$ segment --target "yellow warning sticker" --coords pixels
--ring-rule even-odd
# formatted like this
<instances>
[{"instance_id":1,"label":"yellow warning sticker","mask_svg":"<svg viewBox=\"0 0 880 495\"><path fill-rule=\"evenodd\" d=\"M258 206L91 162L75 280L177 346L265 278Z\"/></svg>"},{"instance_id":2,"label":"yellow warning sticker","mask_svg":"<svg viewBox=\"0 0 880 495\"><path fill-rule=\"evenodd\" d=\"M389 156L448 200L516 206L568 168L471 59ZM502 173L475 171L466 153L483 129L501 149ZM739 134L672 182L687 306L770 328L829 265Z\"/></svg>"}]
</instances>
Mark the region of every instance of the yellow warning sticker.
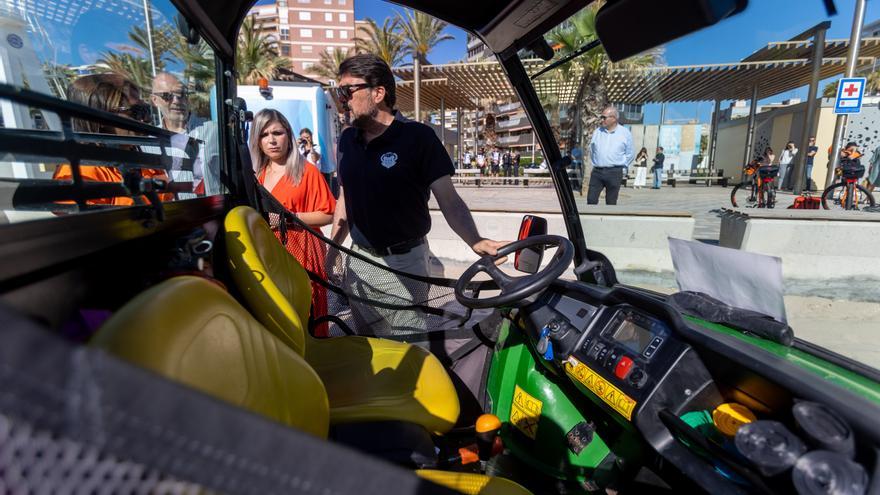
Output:
<instances>
[{"instance_id":1,"label":"yellow warning sticker","mask_svg":"<svg viewBox=\"0 0 880 495\"><path fill-rule=\"evenodd\" d=\"M568 374L582 384L601 399L613 409L628 420L632 420L632 414L636 405L636 401L625 394L601 376L573 357L570 357L568 362L566 362L565 369Z\"/></svg>"},{"instance_id":2,"label":"yellow warning sticker","mask_svg":"<svg viewBox=\"0 0 880 495\"><path fill-rule=\"evenodd\" d=\"M535 439L537 432L538 422L540 418L543 406L541 401L530 395L517 385L515 389L510 416L510 422L517 428L530 438Z\"/></svg>"}]
</instances>

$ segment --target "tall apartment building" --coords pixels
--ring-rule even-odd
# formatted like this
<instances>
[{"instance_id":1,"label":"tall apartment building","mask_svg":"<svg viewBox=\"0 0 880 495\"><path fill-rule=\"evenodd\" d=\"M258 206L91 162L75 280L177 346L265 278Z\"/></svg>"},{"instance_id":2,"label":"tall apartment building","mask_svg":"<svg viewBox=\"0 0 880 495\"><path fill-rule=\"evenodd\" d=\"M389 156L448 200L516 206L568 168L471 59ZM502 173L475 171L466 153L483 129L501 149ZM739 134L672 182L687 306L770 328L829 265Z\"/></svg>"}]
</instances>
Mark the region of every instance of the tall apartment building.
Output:
<instances>
[{"instance_id":1,"label":"tall apartment building","mask_svg":"<svg viewBox=\"0 0 880 495\"><path fill-rule=\"evenodd\" d=\"M494 57L491 51L479 38L467 32L466 44L467 52L466 62L479 62L489 60L494 60Z\"/></svg>"},{"instance_id":2,"label":"tall apartment building","mask_svg":"<svg viewBox=\"0 0 880 495\"><path fill-rule=\"evenodd\" d=\"M311 72L312 66L319 61L321 52L331 52L336 49L346 50L354 47L355 30L354 7L354 0L277 0L274 4L253 6L248 14L254 14L261 31L272 36L278 43L280 55L290 58L292 71L318 79L324 79Z\"/></svg>"}]
</instances>

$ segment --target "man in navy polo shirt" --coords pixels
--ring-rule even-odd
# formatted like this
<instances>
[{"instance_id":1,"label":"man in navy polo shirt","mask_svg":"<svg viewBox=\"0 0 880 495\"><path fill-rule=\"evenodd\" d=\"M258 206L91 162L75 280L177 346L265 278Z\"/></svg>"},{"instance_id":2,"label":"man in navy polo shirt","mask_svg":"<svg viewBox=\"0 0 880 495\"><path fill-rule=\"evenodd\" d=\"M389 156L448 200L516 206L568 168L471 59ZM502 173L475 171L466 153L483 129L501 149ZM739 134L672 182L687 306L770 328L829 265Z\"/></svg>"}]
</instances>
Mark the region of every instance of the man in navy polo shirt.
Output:
<instances>
[{"instance_id":1,"label":"man in navy polo shirt","mask_svg":"<svg viewBox=\"0 0 880 495\"><path fill-rule=\"evenodd\" d=\"M425 276L429 273L429 252L425 237L432 227L428 201L432 192L449 226L478 255L494 255L504 243L481 237L466 205L456 191L450 179L455 169L444 147L431 128L423 124L405 119L394 108L396 98L394 77L389 66L380 58L372 54L358 54L347 59L340 65L337 95L340 101L350 113L352 126L344 131L339 140L339 172L340 192L332 226L332 239L341 244L350 233L356 252L399 271ZM404 299L405 294L393 288L382 287L373 292L391 293ZM366 281L356 281L360 287Z\"/></svg>"}]
</instances>

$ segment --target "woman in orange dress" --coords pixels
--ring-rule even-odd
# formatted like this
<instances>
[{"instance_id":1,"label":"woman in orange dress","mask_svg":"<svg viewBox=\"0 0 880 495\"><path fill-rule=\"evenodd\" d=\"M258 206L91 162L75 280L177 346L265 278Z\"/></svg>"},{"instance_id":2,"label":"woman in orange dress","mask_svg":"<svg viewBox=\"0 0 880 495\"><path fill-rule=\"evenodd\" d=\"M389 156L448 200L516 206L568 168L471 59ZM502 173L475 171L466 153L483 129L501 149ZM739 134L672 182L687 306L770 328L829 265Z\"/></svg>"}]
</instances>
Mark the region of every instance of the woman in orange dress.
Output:
<instances>
[{"instance_id":1,"label":"woman in orange dress","mask_svg":"<svg viewBox=\"0 0 880 495\"><path fill-rule=\"evenodd\" d=\"M142 122L150 122L150 107L141 100L138 88L130 81L121 75L110 73L82 76L72 83L68 91L70 101ZM123 183L123 175L119 169L114 167L91 165L81 165L80 170L84 181ZM80 119L72 119L73 131L87 133L97 133L123 135L135 135L132 132L102 123ZM129 206L136 203L132 197L117 197L99 198L87 200L87 204L122 206ZM53 179L58 180L72 180L73 176L71 166L65 164L56 168ZM140 169L142 177L168 180L168 176L164 170ZM162 201L171 200L174 195L167 193L158 195Z\"/></svg>"},{"instance_id":2,"label":"woman in orange dress","mask_svg":"<svg viewBox=\"0 0 880 495\"><path fill-rule=\"evenodd\" d=\"M303 158L294 143L292 129L287 119L275 109L263 109L254 116L250 139L250 149L258 180L281 204L305 224L315 230L332 222L336 202L325 180L316 166ZM286 248L311 273L326 279L325 266L326 248L320 240L304 230L293 228L287 232ZM327 296L325 287L312 281L312 317L316 318L327 314ZM328 335L327 325L323 324L314 329L315 336L323 337ZM280 233L276 228L276 235L280 237Z\"/></svg>"}]
</instances>

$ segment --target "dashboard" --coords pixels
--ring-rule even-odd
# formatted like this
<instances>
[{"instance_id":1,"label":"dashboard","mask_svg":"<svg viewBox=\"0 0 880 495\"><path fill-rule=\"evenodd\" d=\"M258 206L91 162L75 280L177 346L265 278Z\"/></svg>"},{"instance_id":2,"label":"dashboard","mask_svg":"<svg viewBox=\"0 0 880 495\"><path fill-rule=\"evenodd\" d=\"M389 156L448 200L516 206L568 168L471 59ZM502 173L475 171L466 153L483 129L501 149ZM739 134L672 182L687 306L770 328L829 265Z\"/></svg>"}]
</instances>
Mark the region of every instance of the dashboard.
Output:
<instances>
[{"instance_id":1,"label":"dashboard","mask_svg":"<svg viewBox=\"0 0 880 495\"><path fill-rule=\"evenodd\" d=\"M605 305L573 294L554 293L528 314L528 326L538 349L552 348L552 360L547 352L543 352L544 361L551 362L580 388L590 392L587 396L626 426L635 425L650 434L663 429L656 418L656 412L661 409L680 410L688 406L721 400L721 395L713 385L710 375L691 347L675 336L669 325L659 318L628 304Z\"/></svg>"},{"instance_id":2,"label":"dashboard","mask_svg":"<svg viewBox=\"0 0 880 495\"><path fill-rule=\"evenodd\" d=\"M806 459L821 450L826 440L809 439L808 430L849 432L850 437L862 438L862 446L836 458L829 464L840 473L852 473L856 479L880 465L880 444L870 411L877 411L876 405L851 407L862 399L844 398L816 377L791 364L776 362L773 356L731 337L690 325L659 295L622 287L609 289L562 281L516 314L514 320L534 346L537 361L560 380L571 384L628 435L652 448L662 458L707 491L723 493L775 493L778 476L761 463L776 454L760 450L771 443L767 438L791 437L791 459L804 458L806 477L818 471ZM693 421L708 417L709 428L698 433ZM786 478L797 477L794 459L787 472ZM740 446L739 428L751 435ZM798 407L811 410L796 421ZM867 490L868 474L864 475L863 485ZM710 438L701 435L711 430ZM740 483L729 483L735 477Z\"/></svg>"}]
</instances>

